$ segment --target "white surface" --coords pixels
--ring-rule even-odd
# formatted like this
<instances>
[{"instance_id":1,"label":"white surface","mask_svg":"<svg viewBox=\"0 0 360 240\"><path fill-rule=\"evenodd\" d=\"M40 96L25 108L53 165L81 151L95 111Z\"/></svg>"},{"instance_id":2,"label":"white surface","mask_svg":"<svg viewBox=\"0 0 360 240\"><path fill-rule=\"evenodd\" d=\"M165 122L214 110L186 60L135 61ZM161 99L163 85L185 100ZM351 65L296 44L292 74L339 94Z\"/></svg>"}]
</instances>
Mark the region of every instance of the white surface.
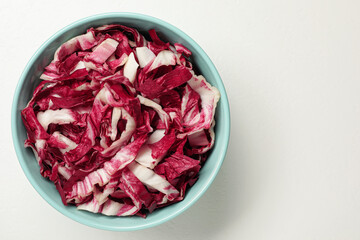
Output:
<instances>
[{"instance_id":1,"label":"white surface","mask_svg":"<svg viewBox=\"0 0 360 240\"><path fill-rule=\"evenodd\" d=\"M360 26L359 1L284 0L212 1L179 1L173 4L166 1L73 1L23 1L5 0L0 2L1 38L0 42L1 98L0 150L1 154L0 180L1 184L0 211L0 239L143 239L222 239L360 239ZM37 48L56 31L74 21L93 14L111 11L130 11L148 14L167 21L183 30L202 46L216 65L224 82L231 103L232 133L228 154L220 173L212 186L199 202L184 214L156 228L135 232L116 233L89 228L66 218L51 207L39 196L26 179L18 163L13 149L10 131L10 111L13 92L23 68Z\"/></svg>"}]
</instances>

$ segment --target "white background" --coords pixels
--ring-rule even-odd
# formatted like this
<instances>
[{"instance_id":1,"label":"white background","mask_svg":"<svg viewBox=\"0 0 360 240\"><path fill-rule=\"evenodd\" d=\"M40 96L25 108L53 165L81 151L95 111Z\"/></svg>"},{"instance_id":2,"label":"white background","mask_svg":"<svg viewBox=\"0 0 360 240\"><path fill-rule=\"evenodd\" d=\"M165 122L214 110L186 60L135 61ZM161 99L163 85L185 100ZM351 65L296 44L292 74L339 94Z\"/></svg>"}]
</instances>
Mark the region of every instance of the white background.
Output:
<instances>
[{"instance_id":1,"label":"white background","mask_svg":"<svg viewBox=\"0 0 360 240\"><path fill-rule=\"evenodd\" d=\"M0 138L0 239L125 239L129 240L138 239L220 239L302 239L360 239L360 1L328 0L311 0L185 1L108 1L104 0L96 1L27 1L1 0L0 5L1 34L0 39L0 106L1 111ZM10 112L13 94L22 70L36 49L55 32L78 19L94 14L113 11L125 11L142 13L154 16L173 24L191 36L208 54L216 66L226 87L231 107L232 132L228 153L222 168L212 186L200 200L185 213L166 223L155 228L134 232L111 232L89 228L63 216L47 204L32 187L25 177L14 152L10 130Z\"/></svg>"}]
</instances>

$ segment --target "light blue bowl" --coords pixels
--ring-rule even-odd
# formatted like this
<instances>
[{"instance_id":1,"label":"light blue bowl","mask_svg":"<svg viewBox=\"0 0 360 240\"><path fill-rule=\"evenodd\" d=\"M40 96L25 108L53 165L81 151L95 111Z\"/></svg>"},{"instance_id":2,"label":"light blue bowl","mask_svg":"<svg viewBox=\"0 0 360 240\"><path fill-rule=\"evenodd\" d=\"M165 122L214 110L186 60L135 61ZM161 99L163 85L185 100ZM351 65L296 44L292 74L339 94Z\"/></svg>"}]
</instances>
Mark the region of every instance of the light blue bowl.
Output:
<instances>
[{"instance_id":1,"label":"light blue bowl","mask_svg":"<svg viewBox=\"0 0 360 240\"><path fill-rule=\"evenodd\" d=\"M226 154L229 139L230 127L230 117L228 99L221 79L215 67L207 55L195 41L179 29L159 19L144 15L132 13L107 13L84 18L60 30L47 40L35 53L26 66L19 80L14 96L12 108L12 134L14 146L21 166L29 181L40 195L53 207L66 216L78 222L94 228L116 231L129 231L143 229L159 225L179 215L195 203L207 190L215 178L222 164ZM64 206L58 193L53 183L47 180L40 175L37 162L31 150L24 148L24 142L27 136L21 117L21 111L30 99L44 67L49 64L56 49L64 42L75 36L84 33L88 28L112 23L118 23L132 27L144 32L153 28L159 33L160 37L173 43L180 42L192 51L192 61L198 71L213 85L220 91L221 97L216 110L216 139L214 147L201 172L197 182L187 193L184 200L180 202L155 211L148 215L146 219L137 216L129 217L110 217L78 210L72 206Z\"/></svg>"}]
</instances>

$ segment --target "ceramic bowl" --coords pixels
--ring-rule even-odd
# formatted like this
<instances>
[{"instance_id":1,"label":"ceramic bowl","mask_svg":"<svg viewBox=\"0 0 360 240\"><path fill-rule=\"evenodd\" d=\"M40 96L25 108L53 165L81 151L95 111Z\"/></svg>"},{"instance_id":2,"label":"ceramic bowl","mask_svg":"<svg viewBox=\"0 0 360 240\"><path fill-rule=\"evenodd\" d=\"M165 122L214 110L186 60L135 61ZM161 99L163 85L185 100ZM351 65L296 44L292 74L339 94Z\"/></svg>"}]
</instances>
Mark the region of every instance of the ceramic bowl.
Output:
<instances>
[{"instance_id":1,"label":"ceramic bowl","mask_svg":"<svg viewBox=\"0 0 360 240\"><path fill-rule=\"evenodd\" d=\"M34 54L26 66L19 80L13 100L12 111L12 130L13 142L19 162L27 178L43 199L62 214L82 224L99 229L117 231L125 231L138 230L156 226L174 218L188 209L202 196L212 183L220 169L225 157L229 140L230 122L229 104L222 81L214 65L206 54L196 42L183 32L170 24L156 18L144 15L132 13L106 13L85 18L75 22L60 30L47 40ZM202 169L198 180L195 185L190 188L182 201L155 211L148 215L145 219L137 216L125 217L111 217L78 210L73 206L64 206L54 184L40 175L38 164L30 148L24 148L24 142L26 138L26 132L21 117L21 111L30 99L36 85L40 82L39 78L45 66L49 64L53 57L55 50L64 42L77 35L83 34L89 28L112 23L117 23L133 27L144 33L153 28L157 31L161 38L172 43L181 43L192 51L191 60L198 74L204 75L207 80L220 91L221 97L217 107L215 116L216 124L215 132L216 136L215 145Z\"/></svg>"}]
</instances>

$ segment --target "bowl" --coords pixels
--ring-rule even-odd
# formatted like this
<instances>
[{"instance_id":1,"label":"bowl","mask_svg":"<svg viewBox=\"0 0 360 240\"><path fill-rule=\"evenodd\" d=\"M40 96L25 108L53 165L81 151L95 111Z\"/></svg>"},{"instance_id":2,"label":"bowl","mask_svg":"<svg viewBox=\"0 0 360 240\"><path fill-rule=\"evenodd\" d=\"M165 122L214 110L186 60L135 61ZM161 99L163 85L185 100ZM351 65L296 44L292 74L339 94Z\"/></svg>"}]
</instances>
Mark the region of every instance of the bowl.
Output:
<instances>
[{"instance_id":1,"label":"bowl","mask_svg":"<svg viewBox=\"0 0 360 240\"><path fill-rule=\"evenodd\" d=\"M40 46L26 66L20 78L14 94L11 121L13 143L20 164L28 180L43 199L62 214L82 224L99 229L117 231L127 231L138 230L153 227L172 219L191 207L205 192L213 182L222 164L226 154L229 139L230 127L230 117L228 99L222 81L214 65L198 44L182 31L166 22L153 17L134 13L106 13L85 18L70 24L56 33ZM215 129L216 137L214 147L200 173L199 178L195 185L190 188L182 201L155 211L148 215L145 219L137 216L125 217L111 217L78 210L73 206L63 206L60 196L53 183L41 176L37 162L31 150L24 147L24 142L27 137L25 128L21 118L21 111L30 99L35 87L40 82L39 78L44 68L51 62L55 50L64 42L77 35L85 33L88 28L112 23L118 23L136 28L141 32L154 28L161 38L172 43L181 43L192 51L191 60L198 74L204 75L207 80L220 91L221 95L215 114L216 125Z\"/></svg>"}]
</instances>

